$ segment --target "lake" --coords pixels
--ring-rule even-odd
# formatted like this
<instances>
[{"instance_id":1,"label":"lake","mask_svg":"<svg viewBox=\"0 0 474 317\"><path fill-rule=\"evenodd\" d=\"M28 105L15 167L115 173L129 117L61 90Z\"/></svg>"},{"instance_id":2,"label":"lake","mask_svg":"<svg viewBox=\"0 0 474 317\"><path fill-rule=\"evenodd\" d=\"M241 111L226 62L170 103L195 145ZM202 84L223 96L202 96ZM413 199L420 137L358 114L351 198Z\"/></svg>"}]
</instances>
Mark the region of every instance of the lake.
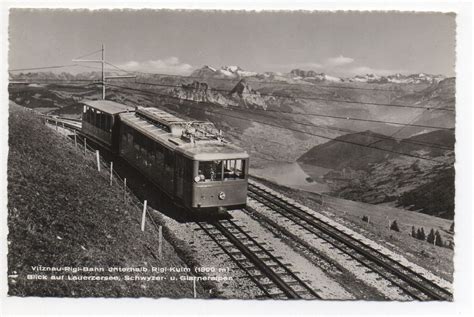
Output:
<instances>
[{"instance_id":1,"label":"lake","mask_svg":"<svg viewBox=\"0 0 474 317\"><path fill-rule=\"evenodd\" d=\"M320 193L329 191L329 186L322 181L322 176L330 170L319 167L312 167L311 172L313 182L307 180L311 177L301 168L301 166L297 163L270 162L272 163L265 163L265 167L254 168L250 167L250 174L260 177L284 186L295 188L317 193Z\"/></svg>"}]
</instances>

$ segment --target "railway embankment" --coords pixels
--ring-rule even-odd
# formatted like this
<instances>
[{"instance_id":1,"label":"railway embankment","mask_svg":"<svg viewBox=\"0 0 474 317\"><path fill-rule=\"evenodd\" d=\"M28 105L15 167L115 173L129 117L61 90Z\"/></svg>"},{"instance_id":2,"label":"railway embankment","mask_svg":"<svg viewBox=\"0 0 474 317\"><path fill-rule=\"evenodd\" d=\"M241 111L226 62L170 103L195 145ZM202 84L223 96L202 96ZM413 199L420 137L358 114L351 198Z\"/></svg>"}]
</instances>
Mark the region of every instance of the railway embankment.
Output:
<instances>
[{"instance_id":1,"label":"railway embankment","mask_svg":"<svg viewBox=\"0 0 474 317\"><path fill-rule=\"evenodd\" d=\"M163 239L161 257L158 253L159 232L147 224L145 232L140 229L141 210L131 202L124 202L122 187L110 185L107 171L98 172L93 157L86 158L81 150L47 127L34 113L14 104L10 104L8 174L8 265L9 295L18 296L110 297L194 297L194 290L199 298L208 297L208 290L199 282L193 283L190 269L180 258L171 243Z\"/></svg>"},{"instance_id":2,"label":"railway embankment","mask_svg":"<svg viewBox=\"0 0 474 317\"><path fill-rule=\"evenodd\" d=\"M452 260L454 251L446 246L454 240L454 233L450 229L452 221L433 216L409 211L384 205L373 205L320 194L313 193L278 185L260 178L254 178L259 182L278 192L283 193L297 202L318 212L374 242L381 245L395 253L402 255L415 264L448 281L453 282L454 265ZM412 236L412 229L419 229L423 228L427 235L432 228L439 231L445 246L438 246L425 240L421 240ZM396 221L398 226L398 232L389 227Z\"/></svg>"}]
</instances>

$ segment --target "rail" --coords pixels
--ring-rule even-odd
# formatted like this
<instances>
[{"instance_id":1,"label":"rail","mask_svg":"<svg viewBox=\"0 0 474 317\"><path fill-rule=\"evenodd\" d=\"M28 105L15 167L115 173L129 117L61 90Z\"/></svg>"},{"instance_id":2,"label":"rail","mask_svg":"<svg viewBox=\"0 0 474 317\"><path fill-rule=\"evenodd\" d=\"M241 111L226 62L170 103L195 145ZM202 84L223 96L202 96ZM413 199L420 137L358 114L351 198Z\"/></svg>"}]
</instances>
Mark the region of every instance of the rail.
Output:
<instances>
[{"instance_id":1,"label":"rail","mask_svg":"<svg viewBox=\"0 0 474 317\"><path fill-rule=\"evenodd\" d=\"M311 233L316 235L351 257L383 276L406 292L409 295L418 300L423 300L426 295L428 299L439 300L452 300L452 296L451 292L441 287L418 273L385 255L379 251L365 244L337 228L326 223L296 206L252 184L249 184L249 196L284 217ZM386 275L387 271L391 275Z\"/></svg>"},{"instance_id":2,"label":"rail","mask_svg":"<svg viewBox=\"0 0 474 317\"><path fill-rule=\"evenodd\" d=\"M281 298L281 296L290 299L319 299L322 297L314 291L306 282L299 278L297 274L290 269L260 243L232 220L215 221L209 224L211 227L206 227L206 224L197 223L221 248L224 252L230 256L237 265L247 273L255 284L268 296L272 298ZM263 274L262 277L267 278L271 281L270 287L275 286L281 291L277 293L272 293L265 284L258 280L255 275L250 273L248 269L234 256L216 235L211 232L212 227L222 234L228 242L240 252L257 270ZM277 273L278 269L283 272ZM252 251L251 247L257 249ZM257 255L262 253L262 256Z\"/></svg>"}]
</instances>

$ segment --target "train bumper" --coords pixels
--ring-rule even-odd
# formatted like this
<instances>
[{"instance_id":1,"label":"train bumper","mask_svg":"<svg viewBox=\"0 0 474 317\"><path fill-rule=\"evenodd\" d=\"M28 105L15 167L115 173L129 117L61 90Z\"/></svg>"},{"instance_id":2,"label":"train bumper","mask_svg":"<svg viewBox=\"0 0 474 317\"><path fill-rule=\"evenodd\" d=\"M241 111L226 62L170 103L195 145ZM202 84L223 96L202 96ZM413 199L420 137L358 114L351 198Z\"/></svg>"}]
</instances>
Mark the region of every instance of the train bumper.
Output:
<instances>
[{"instance_id":1,"label":"train bumper","mask_svg":"<svg viewBox=\"0 0 474 317\"><path fill-rule=\"evenodd\" d=\"M228 207L245 205L247 197L247 180L233 180L231 181L227 181L203 183L196 183L193 185L191 207L193 208Z\"/></svg>"}]
</instances>

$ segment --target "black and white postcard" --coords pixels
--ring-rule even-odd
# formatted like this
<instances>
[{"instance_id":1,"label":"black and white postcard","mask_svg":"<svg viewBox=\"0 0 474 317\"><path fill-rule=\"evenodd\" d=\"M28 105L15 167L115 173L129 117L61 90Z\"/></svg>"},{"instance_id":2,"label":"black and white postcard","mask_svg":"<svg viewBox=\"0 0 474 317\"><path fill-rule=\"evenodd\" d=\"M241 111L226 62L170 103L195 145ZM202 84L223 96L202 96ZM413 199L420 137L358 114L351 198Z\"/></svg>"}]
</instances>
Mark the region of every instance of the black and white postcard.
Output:
<instances>
[{"instance_id":1,"label":"black and white postcard","mask_svg":"<svg viewBox=\"0 0 474 317\"><path fill-rule=\"evenodd\" d=\"M472 237L467 225L472 218L461 182L470 177L464 152L471 142L465 136L468 114L459 75L466 77L471 62L458 57L462 3L431 10L343 10L311 9L301 10L263 10L131 8L101 8L5 7L8 63L3 112L5 127L5 237L6 256L3 287L6 299L26 303L32 299L121 299L184 299L191 305L202 300L225 307L227 299L245 300L239 305L322 305L371 304L394 302L455 306L462 290L455 288L456 264L468 242L459 241L458 231L467 230L462 238Z\"/></svg>"}]
</instances>

